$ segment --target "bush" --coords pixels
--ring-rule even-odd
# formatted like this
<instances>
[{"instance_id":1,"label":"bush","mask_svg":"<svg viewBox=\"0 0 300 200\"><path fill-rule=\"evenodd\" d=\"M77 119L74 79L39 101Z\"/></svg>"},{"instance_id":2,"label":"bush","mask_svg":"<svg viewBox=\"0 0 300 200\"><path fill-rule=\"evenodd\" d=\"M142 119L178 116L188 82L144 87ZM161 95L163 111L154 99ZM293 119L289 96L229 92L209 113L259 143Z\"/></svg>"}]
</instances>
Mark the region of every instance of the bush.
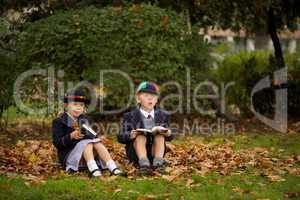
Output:
<instances>
[{"instance_id":1,"label":"bush","mask_svg":"<svg viewBox=\"0 0 300 200\"><path fill-rule=\"evenodd\" d=\"M50 64L54 65L56 69L63 69L65 72L65 79L78 81L83 79L86 80L95 81L99 79L99 70L104 69L117 69L127 73L132 77L135 83L145 80L152 80L160 83L166 81L176 73L184 70L183 42L184 32L184 20L176 13L172 11L159 8L151 5L142 4L123 7L108 7L101 9L90 7L79 10L59 11L52 16L29 24L25 29L21 36L18 55L19 65L26 65L28 69L38 64L39 66ZM108 107L122 107L128 96L128 85L123 78L117 75L113 75L104 79L108 100L104 103Z\"/></svg>"},{"instance_id":2,"label":"bush","mask_svg":"<svg viewBox=\"0 0 300 200\"><path fill-rule=\"evenodd\" d=\"M273 74L276 70L276 65L271 64L273 59L271 54L267 52L255 51L257 52L244 52L231 56L226 57L220 64L219 68L214 71L216 82L223 82L227 83L232 81L236 82L234 86L228 89L226 98L227 104L234 104L239 107L243 116L251 116L250 103L250 97L252 89L259 80L269 75L271 80L274 78ZM288 101L289 99L288 106L289 113L293 116L300 111L299 104L296 104L297 100L299 103L299 97L295 94L299 94L299 81L296 81L299 74L300 66L300 62L296 55L286 55L285 58L288 69ZM276 86L263 90L254 95L253 99L253 103L256 110L271 117L274 113L275 94Z\"/></svg>"},{"instance_id":3,"label":"bush","mask_svg":"<svg viewBox=\"0 0 300 200\"><path fill-rule=\"evenodd\" d=\"M2 97L0 100L0 120L1 118L3 113L11 104L12 106L13 85L16 75L15 70L11 67L14 65L14 61L13 57L9 56L8 53L0 49L0 63L1 69L0 78L1 82L0 87L0 96Z\"/></svg>"},{"instance_id":4,"label":"bush","mask_svg":"<svg viewBox=\"0 0 300 200\"><path fill-rule=\"evenodd\" d=\"M65 80L88 80L96 83L99 78L99 70L108 69L115 69L127 73L133 80L135 85L144 80L150 80L161 84L171 80L179 82L186 90L186 68L190 69L192 76L192 85L206 78L209 64L209 46L202 42L202 38L195 34L188 35L184 33L186 29L182 16L175 12L150 5L142 4L123 7L107 7L100 9L93 7L89 7L79 10L60 11L50 17L28 24L21 36L18 55L19 64L30 68L37 66L54 66L65 71ZM106 110L124 107L128 100L130 86L120 74L110 74L104 78L104 89L105 97L103 101ZM178 97L170 98L164 104L166 109L174 109L178 103ZM171 93L179 93L173 86L162 88L162 97ZM187 91L183 91L184 96Z\"/></svg>"},{"instance_id":5,"label":"bush","mask_svg":"<svg viewBox=\"0 0 300 200\"><path fill-rule=\"evenodd\" d=\"M300 99L300 95L299 97L300 91L300 51L297 51L299 52L293 54L289 54L285 56L286 64L288 68L288 95L288 109L289 117L292 118L292 117L298 119L300 118L300 103L299 105Z\"/></svg>"},{"instance_id":6,"label":"bush","mask_svg":"<svg viewBox=\"0 0 300 200\"><path fill-rule=\"evenodd\" d=\"M244 113L242 114L249 115L250 96L252 88L257 81L265 74L268 66L268 57L269 55L263 52L258 52L252 53L246 52L242 52L235 55L225 57L225 59L220 63L216 73L215 79L219 82L223 82L228 83L234 81L235 85L227 91L226 95L227 99L227 104L233 104L237 105Z\"/></svg>"},{"instance_id":7,"label":"bush","mask_svg":"<svg viewBox=\"0 0 300 200\"><path fill-rule=\"evenodd\" d=\"M0 102L0 121L2 119L4 111L9 108L9 106L13 105L13 90L14 82L17 76L22 70L16 65L16 61L14 47L15 49L14 43L16 39L15 34L10 31L10 25L5 19L1 18L0 19L0 39L1 43L0 48L0 64L1 68L0 79L0 97L1 95ZM1 121L0 122L0 128L3 128L2 125Z\"/></svg>"}]
</instances>

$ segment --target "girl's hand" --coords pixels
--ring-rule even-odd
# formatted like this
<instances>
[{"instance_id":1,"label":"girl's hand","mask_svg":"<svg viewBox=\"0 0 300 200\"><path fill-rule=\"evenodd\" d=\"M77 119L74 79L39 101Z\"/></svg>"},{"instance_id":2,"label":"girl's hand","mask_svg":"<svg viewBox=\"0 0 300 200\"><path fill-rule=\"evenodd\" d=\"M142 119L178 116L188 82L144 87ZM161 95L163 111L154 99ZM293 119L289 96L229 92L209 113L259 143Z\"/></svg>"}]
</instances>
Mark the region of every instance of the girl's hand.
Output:
<instances>
[{"instance_id":1,"label":"girl's hand","mask_svg":"<svg viewBox=\"0 0 300 200\"><path fill-rule=\"evenodd\" d=\"M84 136L84 134L83 136L79 130L77 130L73 131L70 135L71 135L71 139L79 140L83 138Z\"/></svg>"}]
</instances>

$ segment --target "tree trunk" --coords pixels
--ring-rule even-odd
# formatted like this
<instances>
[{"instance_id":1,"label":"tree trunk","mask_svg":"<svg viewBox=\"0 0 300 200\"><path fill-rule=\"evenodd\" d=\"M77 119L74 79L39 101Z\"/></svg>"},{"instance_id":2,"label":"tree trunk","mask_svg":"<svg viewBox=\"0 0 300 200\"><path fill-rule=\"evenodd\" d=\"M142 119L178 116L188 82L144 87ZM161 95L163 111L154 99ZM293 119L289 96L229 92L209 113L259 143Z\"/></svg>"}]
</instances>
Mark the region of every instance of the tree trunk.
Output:
<instances>
[{"instance_id":1,"label":"tree trunk","mask_svg":"<svg viewBox=\"0 0 300 200\"><path fill-rule=\"evenodd\" d=\"M276 27L274 13L273 8L270 8L268 12L268 32L270 36L273 43L274 50L275 54L276 65L277 68L281 68L285 67L285 63L282 50L281 45L279 38L277 34L277 29Z\"/></svg>"}]
</instances>

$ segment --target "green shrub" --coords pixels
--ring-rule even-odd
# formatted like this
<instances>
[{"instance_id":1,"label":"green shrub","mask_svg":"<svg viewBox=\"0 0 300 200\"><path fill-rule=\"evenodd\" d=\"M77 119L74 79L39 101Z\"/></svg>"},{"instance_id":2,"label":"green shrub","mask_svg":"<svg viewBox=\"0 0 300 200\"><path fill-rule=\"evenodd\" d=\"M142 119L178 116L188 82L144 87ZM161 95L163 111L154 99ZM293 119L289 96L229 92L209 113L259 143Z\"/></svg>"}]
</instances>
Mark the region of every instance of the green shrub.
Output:
<instances>
[{"instance_id":1,"label":"green shrub","mask_svg":"<svg viewBox=\"0 0 300 200\"><path fill-rule=\"evenodd\" d=\"M289 117L299 119L300 117L300 90L300 51L298 52L293 54L289 54L285 56L286 64L288 68L288 109Z\"/></svg>"},{"instance_id":2,"label":"green shrub","mask_svg":"<svg viewBox=\"0 0 300 200\"><path fill-rule=\"evenodd\" d=\"M241 110L245 113L242 114L249 114L250 96L252 88L257 81L267 73L268 67L268 58L269 54L262 52L256 52L252 53L248 52L242 52L235 55L225 57L225 59L220 63L218 68L216 71L215 79L219 82L229 83L233 81L235 84L233 87L229 88L226 94L227 100L227 104L234 104L238 105Z\"/></svg>"},{"instance_id":3,"label":"green shrub","mask_svg":"<svg viewBox=\"0 0 300 200\"><path fill-rule=\"evenodd\" d=\"M37 64L40 66L50 64L54 65L56 69L63 69L65 72L65 79L78 81L82 79L86 80L95 81L99 79L99 70L104 69L117 69L127 73L132 77L135 83L145 80L152 80L160 83L166 81L176 73L184 70L184 48L183 44L184 32L184 21L181 16L172 11L159 8L151 5L142 4L123 7L107 7L100 9L94 7L90 7L78 10L60 11L49 17L30 24L26 27L21 36L18 55L18 60L20 65L24 65L30 68ZM106 86L107 96L108 101L105 102L107 107L122 107L128 95L128 85L123 78L116 75L105 78L104 82Z\"/></svg>"},{"instance_id":4,"label":"green shrub","mask_svg":"<svg viewBox=\"0 0 300 200\"><path fill-rule=\"evenodd\" d=\"M15 35L10 30L10 25L4 18L0 18L0 39L1 43L0 48L0 64L1 68L0 79L0 97L1 95L0 102L0 128L4 128L2 126L3 113L9 106L13 105L13 88L14 82L17 76L20 72L21 70L16 64L15 54L14 49L14 41Z\"/></svg>"},{"instance_id":5,"label":"green shrub","mask_svg":"<svg viewBox=\"0 0 300 200\"><path fill-rule=\"evenodd\" d=\"M272 73L276 71L275 65L272 64L272 56L269 52L257 51L255 52L242 52L236 55L228 56L220 63L219 68L214 71L214 77L217 82L223 82L227 83L232 81L236 84L229 88L226 94L226 98L227 104L236 104L240 109L243 116L251 116L250 103L250 98L251 92L256 83L263 78L270 76L271 81L274 77ZM300 61L295 53L292 55L285 55L286 64L288 68L288 84L289 88L288 93L289 105L289 113L299 113L300 107L296 103L299 99L296 94L299 94L299 82L295 81L299 79ZM271 116L274 114L275 94L275 88L268 88L254 95L253 103L256 110L260 112Z\"/></svg>"}]
</instances>

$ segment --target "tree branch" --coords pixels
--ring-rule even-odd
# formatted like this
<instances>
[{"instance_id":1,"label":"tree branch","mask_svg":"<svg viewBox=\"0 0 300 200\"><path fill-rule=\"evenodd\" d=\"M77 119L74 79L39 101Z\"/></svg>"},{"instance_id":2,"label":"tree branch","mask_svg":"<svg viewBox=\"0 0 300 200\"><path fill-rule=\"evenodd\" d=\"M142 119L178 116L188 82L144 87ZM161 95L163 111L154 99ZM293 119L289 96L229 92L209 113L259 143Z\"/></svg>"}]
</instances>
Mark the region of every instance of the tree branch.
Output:
<instances>
[{"instance_id":1,"label":"tree branch","mask_svg":"<svg viewBox=\"0 0 300 200\"><path fill-rule=\"evenodd\" d=\"M275 55L276 63L278 68L286 67L285 66L285 64L282 50L281 45L277 32L276 24L275 23L274 12L272 7L270 7L268 11L268 32L270 36L273 43Z\"/></svg>"}]
</instances>

